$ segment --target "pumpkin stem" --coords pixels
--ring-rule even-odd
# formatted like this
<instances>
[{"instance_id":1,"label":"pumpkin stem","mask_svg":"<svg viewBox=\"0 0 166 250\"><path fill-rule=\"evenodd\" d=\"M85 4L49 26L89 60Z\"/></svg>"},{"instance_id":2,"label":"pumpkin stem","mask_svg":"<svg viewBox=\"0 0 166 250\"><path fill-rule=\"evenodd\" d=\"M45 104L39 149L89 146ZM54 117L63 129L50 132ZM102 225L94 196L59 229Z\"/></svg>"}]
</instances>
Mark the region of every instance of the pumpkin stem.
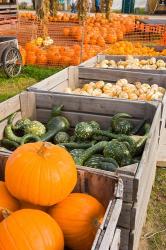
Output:
<instances>
[{"instance_id":1,"label":"pumpkin stem","mask_svg":"<svg viewBox=\"0 0 166 250\"><path fill-rule=\"evenodd\" d=\"M48 142L43 142L42 145L38 151L38 154L43 157L45 153L50 146L52 146L52 144Z\"/></svg>"},{"instance_id":2,"label":"pumpkin stem","mask_svg":"<svg viewBox=\"0 0 166 250\"><path fill-rule=\"evenodd\" d=\"M11 215L12 212L6 208L4 209L2 209L1 212L2 215L5 220L9 215Z\"/></svg>"}]
</instances>

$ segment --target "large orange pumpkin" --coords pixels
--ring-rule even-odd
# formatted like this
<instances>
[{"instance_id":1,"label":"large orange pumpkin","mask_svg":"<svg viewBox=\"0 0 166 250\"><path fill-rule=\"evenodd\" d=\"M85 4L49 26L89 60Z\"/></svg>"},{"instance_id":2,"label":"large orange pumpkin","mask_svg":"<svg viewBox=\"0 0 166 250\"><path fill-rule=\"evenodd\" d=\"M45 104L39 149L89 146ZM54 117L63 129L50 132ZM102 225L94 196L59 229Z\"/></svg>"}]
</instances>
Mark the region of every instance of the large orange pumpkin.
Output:
<instances>
[{"instance_id":1,"label":"large orange pumpkin","mask_svg":"<svg viewBox=\"0 0 166 250\"><path fill-rule=\"evenodd\" d=\"M23 250L37 250L41 249L58 250L64 250L64 243L63 234L60 228L56 222L47 214L39 210L26 209L22 209L10 215L0 223L0 250L14 250L18 249Z\"/></svg>"},{"instance_id":2,"label":"large orange pumpkin","mask_svg":"<svg viewBox=\"0 0 166 250\"><path fill-rule=\"evenodd\" d=\"M105 211L104 207L93 197L89 195L80 193L71 193L66 199L54 206L50 208L49 212L50 214L60 226L64 234L65 244L67 246L73 250L90 250L97 231L102 221Z\"/></svg>"},{"instance_id":3,"label":"large orange pumpkin","mask_svg":"<svg viewBox=\"0 0 166 250\"><path fill-rule=\"evenodd\" d=\"M4 182L2 181L0 181L0 221L4 220L3 219L2 212L3 209L7 209L11 211L12 212L13 212L19 209L20 206L18 201L13 197L11 196L6 187Z\"/></svg>"},{"instance_id":4,"label":"large orange pumpkin","mask_svg":"<svg viewBox=\"0 0 166 250\"><path fill-rule=\"evenodd\" d=\"M20 200L26 201L34 204L44 206L48 206L53 205L61 201L69 195L73 189L77 181L77 173L76 166L72 157L65 149L56 145L46 142L37 142L35 143L30 143L23 145L16 149L8 159L6 164L5 175L6 186L12 195Z\"/></svg>"}]
</instances>

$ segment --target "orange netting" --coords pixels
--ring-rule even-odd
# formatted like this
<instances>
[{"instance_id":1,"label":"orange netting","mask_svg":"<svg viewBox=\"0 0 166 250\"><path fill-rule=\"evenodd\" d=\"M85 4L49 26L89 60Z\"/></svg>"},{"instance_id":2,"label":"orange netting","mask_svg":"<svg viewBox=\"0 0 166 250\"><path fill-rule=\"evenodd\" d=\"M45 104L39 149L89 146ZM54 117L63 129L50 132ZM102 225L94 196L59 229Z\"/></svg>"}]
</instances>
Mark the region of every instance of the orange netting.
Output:
<instances>
[{"instance_id":1,"label":"orange netting","mask_svg":"<svg viewBox=\"0 0 166 250\"><path fill-rule=\"evenodd\" d=\"M24 56L24 60L26 64L59 65L66 66L73 65L77 65L81 62L86 60L107 49L110 54L129 54L158 55L159 53L142 45L159 45L166 44L166 26L162 25L150 25L144 24L138 21L139 16L126 16L119 14L111 14L110 20L106 19L105 15L101 14L97 14L94 16L90 16L83 22L79 22L78 18L76 14L59 14L55 17L49 17L46 23L39 22L36 16L31 13L20 13L16 36L17 35L20 45L25 49ZM140 45L134 45L137 40Z\"/></svg>"},{"instance_id":2,"label":"orange netting","mask_svg":"<svg viewBox=\"0 0 166 250\"><path fill-rule=\"evenodd\" d=\"M163 37L165 32L166 34L166 25L152 24L145 24L138 21L135 23L135 27L133 31L125 35L124 40L131 41L135 41L139 42L143 44L156 45L162 45L164 44Z\"/></svg>"}]
</instances>

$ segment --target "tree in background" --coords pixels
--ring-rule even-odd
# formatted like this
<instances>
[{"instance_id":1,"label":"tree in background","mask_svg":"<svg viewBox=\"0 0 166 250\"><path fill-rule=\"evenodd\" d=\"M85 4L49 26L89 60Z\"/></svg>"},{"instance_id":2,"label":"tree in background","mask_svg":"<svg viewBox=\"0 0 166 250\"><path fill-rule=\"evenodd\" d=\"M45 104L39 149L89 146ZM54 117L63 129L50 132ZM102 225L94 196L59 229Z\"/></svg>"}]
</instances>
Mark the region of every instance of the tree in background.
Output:
<instances>
[{"instance_id":1,"label":"tree in background","mask_svg":"<svg viewBox=\"0 0 166 250\"><path fill-rule=\"evenodd\" d=\"M34 10L35 8L35 0L32 0L33 8Z\"/></svg>"}]
</instances>

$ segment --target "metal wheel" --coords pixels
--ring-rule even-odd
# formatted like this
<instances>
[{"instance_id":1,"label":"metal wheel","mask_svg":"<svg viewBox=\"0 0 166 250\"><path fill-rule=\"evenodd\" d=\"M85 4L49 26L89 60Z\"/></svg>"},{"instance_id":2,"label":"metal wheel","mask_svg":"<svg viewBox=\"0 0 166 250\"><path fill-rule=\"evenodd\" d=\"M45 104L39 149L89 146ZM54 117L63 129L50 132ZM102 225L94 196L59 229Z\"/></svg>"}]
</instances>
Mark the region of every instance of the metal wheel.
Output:
<instances>
[{"instance_id":1,"label":"metal wheel","mask_svg":"<svg viewBox=\"0 0 166 250\"><path fill-rule=\"evenodd\" d=\"M22 65L22 58L19 50L15 47L8 47L3 53L2 58L2 62L4 71L8 77L13 77L18 76L21 71Z\"/></svg>"}]
</instances>

